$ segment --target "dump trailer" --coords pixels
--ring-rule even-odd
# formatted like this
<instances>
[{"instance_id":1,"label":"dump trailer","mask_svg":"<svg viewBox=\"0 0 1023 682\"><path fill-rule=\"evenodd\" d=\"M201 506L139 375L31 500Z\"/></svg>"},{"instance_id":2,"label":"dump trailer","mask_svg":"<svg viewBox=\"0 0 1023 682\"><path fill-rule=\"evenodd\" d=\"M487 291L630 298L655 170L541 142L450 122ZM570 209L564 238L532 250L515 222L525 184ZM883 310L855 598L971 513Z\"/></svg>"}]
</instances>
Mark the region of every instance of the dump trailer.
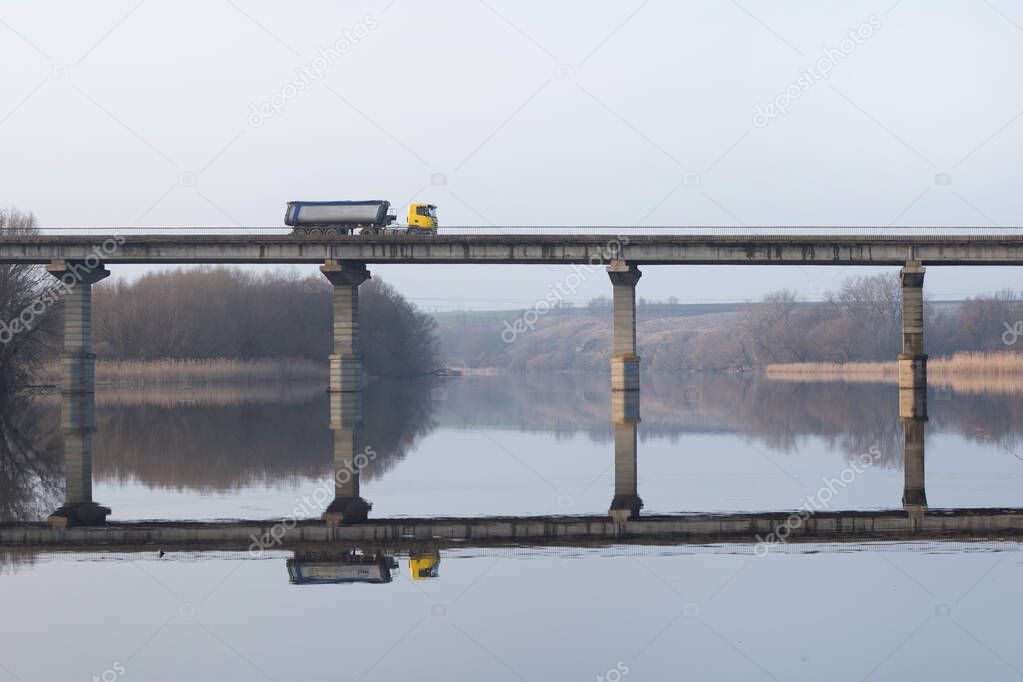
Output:
<instances>
[{"instance_id":1,"label":"dump trailer","mask_svg":"<svg viewBox=\"0 0 1023 682\"><path fill-rule=\"evenodd\" d=\"M332 236L340 234L352 234L355 230L385 228L393 222L396 216L390 212L390 202L383 200L371 200L369 201L294 201L287 204L285 224L294 228L295 233L317 236Z\"/></svg>"},{"instance_id":2,"label":"dump trailer","mask_svg":"<svg viewBox=\"0 0 1023 682\"><path fill-rule=\"evenodd\" d=\"M287 204L285 224L293 228L293 234L316 237L358 234L379 234L383 232L395 232L421 234L436 234L438 224L436 206L431 204L409 204L407 225L391 225L397 219L389 201L383 200L366 201L294 201Z\"/></svg>"}]
</instances>

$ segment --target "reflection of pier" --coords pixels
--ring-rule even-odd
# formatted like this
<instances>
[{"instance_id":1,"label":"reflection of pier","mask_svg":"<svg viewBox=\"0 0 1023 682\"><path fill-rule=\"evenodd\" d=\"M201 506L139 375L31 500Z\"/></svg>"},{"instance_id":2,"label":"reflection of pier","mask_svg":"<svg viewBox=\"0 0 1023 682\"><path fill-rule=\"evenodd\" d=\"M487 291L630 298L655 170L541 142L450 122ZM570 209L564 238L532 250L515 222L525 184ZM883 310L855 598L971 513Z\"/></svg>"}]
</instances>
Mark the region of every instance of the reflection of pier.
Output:
<instances>
[{"instance_id":1,"label":"reflection of pier","mask_svg":"<svg viewBox=\"0 0 1023 682\"><path fill-rule=\"evenodd\" d=\"M360 496L360 470L365 464L355 458L363 455L363 359L360 334L359 311L359 286L371 276L365 266L330 263L320 269L333 286L333 352L330 356L330 425L333 433L335 497L322 518L329 526L364 521L372 506Z\"/></svg>"},{"instance_id":2,"label":"reflection of pier","mask_svg":"<svg viewBox=\"0 0 1023 682\"><path fill-rule=\"evenodd\" d=\"M642 501L638 494L637 463L637 430L640 419L639 408L639 391L612 391L612 419L614 426L614 494L609 512L612 519L622 522L637 518L643 505Z\"/></svg>"},{"instance_id":3,"label":"reflection of pier","mask_svg":"<svg viewBox=\"0 0 1023 682\"><path fill-rule=\"evenodd\" d=\"M636 285L641 276L640 268L622 261L614 261L606 267L612 284L612 320L613 354L611 358L611 381L612 395L611 416L614 427L614 494L609 512L610 518L619 524L638 517L643 504L638 494L637 430L640 419L640 359L637 354L636 333Z\"/></svg>"},{"instance_id":4,"label":"reflection of pier","mask_svg":"<svg viewBox=\"0 0 1023 682\"><path fill-rule=\"evenodd\" d=\"M49 273L60 280L67 289L64 298L64 315L63 348L60 358L61 388L61 418L66 484L64 505L50 515L49 521L56 526L102 523L111 510L94 502L92 498L92 437L95 430L95 407L94 384L95 356L92 352L91 323L91 285L110 275L102 266L88 267L83 264L67 264L60 262L46 267Z\"/></svg>"},{"instance_id":5,"label":"reflection of pier","mask_svg":"<svg viewBox=\"0 0 1023 682\"><path fill-rule=\"evenodd\" d=\"M924 476L925 431L927 418L927 391L926 368L927 356L924 352L923 320L923 294L924 268L918 263L910 262L901 271L903 310L903 349L898 358L899 372L899 416L903 426L905 481L904 485L903 506L914 524L920 522L927 507Z\"/></svg>"}]
</instances>

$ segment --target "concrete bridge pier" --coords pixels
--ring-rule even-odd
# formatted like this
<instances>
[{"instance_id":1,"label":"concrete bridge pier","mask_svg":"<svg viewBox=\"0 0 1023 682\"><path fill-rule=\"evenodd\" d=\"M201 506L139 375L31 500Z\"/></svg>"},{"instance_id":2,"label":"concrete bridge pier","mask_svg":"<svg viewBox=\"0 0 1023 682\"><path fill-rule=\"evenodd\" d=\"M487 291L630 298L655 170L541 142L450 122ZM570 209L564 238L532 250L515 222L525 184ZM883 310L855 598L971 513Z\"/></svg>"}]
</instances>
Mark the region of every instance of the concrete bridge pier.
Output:
<instances>
[{"instance_id":1,"label":"concrete bridge pier","mask_svg":"<svg viewBox=\"0 0 1023 682\"><path fill-rule=\"evenodd\" d=\"M926 419L926 399L927 381L926 372L927 356L924 352L924 331L923 288L925 268L915 261L910 261L900 271L902 294L902 351L898 357L898 364L900 399L900 417L907 418L919 416Z\"/></svg>"},{"instance_id":2,"label":"concrete bridge pier","mask_svg":"<svg viewBox=\"0 0 1023 682\"><path fill-rule=\"evenodd\" d=\"M638 494L637 447L637 431L640 420L640 392L631 391L612 391L612 419L615 434L614 449L614 494L609 511L610 518L618 524L638 518L643 503Z\"/></svg>"},{"instance_id":3,"label":"concrete bridge pier","mask_svg":"<svg viewBox=\"0 0 1023 682\"><path fill-rule=\"evenodd\" d=\"M910 261L900 272L903 311L902 350L898 358L899 382L899 414L904 433L904 461L905 479L903 499L903 506L916 526L920 523L927 508L925 488L925 431L927 419L927 385L926 368L927 356L924 352L924 333L923 288L925 268L918 262Z\"/></svg>"},{"instance_id":4,"label":"concrete bridge pier","mask_svg":"<svg viewBox=\"0 0 1023 682\"><path fill-rule=\"evenodd\" d=\"M611 364L612 391L638 391L640 387L639 367L640 359L636 352L636 306L635 287L641 276L641 272L637 266L621 260L614 260L606 267L613 286L613 338Z\"/></svg>"},{"instance_id":5,"label":"concrete bridge pier","mask_svg":"<svg viewBox=\"0 0 1023 682\"><path fill-rule=\"evenodd\" d=\"M82 262L54 261L45 267L47 272L59 280L54 290L63 300L64 323L63 332L63 346L60 358L62 393L94 393L94 378L95 356L92 352L91 317L92 309L92 285L109 276L110 272L99 264L91 267Z\"/></svg>"},{"instance_id":6,"label":"concrete bridge pier","mask_svg":"<svg viewBox=\"0 0 1023 682\"><path fill-rule=\"evenodd\" d=\"M61 396L61 425L65 471L65 504L50 515L47 520L52 526L60 528L70 525L96 525L104 523L111 510L94 502L92 498L92 435L95 431L95 356L92 352L91 319L91 286L110 275L102 265L89 266L85 263L56 261L47 266L47 271L61 282L54 291L59 291L64 303L63 349L60 356Z\"/></svg>"},{"instance_id":7,"label":"concrete bridge pier","mask_svg":"<svg viewBox=\"0 0 1023 682\"><path fill-rule=\"evenodd\" d=\"M329 391L334 392L361 391L363 382L363 359L360 335L359 312L359 286L371 276L365 264L329 261L319 269L333 285L333 351L329 358L330 368Z\"/></svg>"},{"instance_id":8,"label":"concrete bridge pier","mask_svg":"<svg viewBox=\"0 0 1023 682\"><path fill-rule=\"evenodd\" d=\"M363 444L363 359L360 335L358 287L371 276L365 264L329 261L320 269L333 286L333 353L329 356L330 368L329 390L330 396L330 424L333 434L335 498L321 517L331 526L365 521L372 505L360 496L360 472L368 460Z\"/></svg>"}]
</instances>

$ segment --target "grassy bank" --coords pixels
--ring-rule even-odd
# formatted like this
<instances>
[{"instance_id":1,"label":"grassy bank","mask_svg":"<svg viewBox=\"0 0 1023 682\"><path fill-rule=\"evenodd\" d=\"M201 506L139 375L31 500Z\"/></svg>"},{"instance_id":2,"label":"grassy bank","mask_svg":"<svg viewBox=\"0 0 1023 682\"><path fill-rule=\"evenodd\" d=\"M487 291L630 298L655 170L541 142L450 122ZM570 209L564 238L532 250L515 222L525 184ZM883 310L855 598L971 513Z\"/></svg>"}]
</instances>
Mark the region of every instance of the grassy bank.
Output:
<instances>
[{"instance_id":1,"label":"grassy bank","mask_svg":"<svg viewBox=\"0 0 1023 682\"><path fill-rule=\"evenodd\" d=\"M153 361L119 361L99 360L96 365L96 384L101 385L128 386L192 385L242 383L314 381L325 382L327 377L326 367L309 361L290 359L273 360L269 359L246 361L219 359L187 360L166 359ZM59 368L55 363L46 367L39 383L59 384Z\"/></svg>"},{"instance_id":2,"label":"grassy bank","mask_svg":"<svg viewBox=\"0 0 1023 682\"><path fill-rule=\"evenodd\" d=\"M1023 354L1011 352L982 353L974 352L962 352L950 356L929 358L927 365L928 382L932 385L949 387L957 391L970 393L987 392L1016 393L1023 392ZM767 379L785 381L842 381L846 382L895 383L898 379L897 361L881 362L813 363L789 363L768 365L765 370Z\"/></svg>"}]
</instances>

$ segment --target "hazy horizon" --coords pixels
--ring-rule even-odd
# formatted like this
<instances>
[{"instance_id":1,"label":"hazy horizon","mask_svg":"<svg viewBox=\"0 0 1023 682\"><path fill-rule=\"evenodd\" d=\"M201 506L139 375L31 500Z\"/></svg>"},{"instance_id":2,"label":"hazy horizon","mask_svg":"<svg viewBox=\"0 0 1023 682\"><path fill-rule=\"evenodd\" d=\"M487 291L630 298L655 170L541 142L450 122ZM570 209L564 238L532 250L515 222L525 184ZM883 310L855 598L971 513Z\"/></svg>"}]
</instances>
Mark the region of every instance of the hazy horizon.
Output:
<instances>
[{"instance_id":1,"label":"hazy horizon","mask_svg":"<svg viewBox=\"0 0 1023 682\"><path fill-rule=\"evenodd\" d=\"M424 6L406 0L312 4L302 13L268 2L160 3L131 0L98 6L4 3L0 10L0 70L7 85L0 106L0 142L6 159L0 203L36 212L42 226L279 225L288 200L385 198L403 210L408 200L435 202L444 225L740 225L1009 226L1022 224L1021 170L1013 152L1023 136L1023 92L1008 86L1000 68L1020 58L1023 15L1001 2L890 0L853 5L744 2L518 3L450 0ZM425 309L522 307L541 297L569 270L539 266L377 266L371 269ZM751 268L695 266L646 268L637 294L653 300L744 301L785 286L811 301L838 287L845 275L878 272L878 268ZM995 268L934 268L928 273L927 294L936 299L960 298L1014 286L1013 271ZM599 272L578 287L577 302L611 292ZM117 266L115 276L134 277L142 266ZM784 114L769 108L788 99Z\"/></svg>"}]
</instances>

